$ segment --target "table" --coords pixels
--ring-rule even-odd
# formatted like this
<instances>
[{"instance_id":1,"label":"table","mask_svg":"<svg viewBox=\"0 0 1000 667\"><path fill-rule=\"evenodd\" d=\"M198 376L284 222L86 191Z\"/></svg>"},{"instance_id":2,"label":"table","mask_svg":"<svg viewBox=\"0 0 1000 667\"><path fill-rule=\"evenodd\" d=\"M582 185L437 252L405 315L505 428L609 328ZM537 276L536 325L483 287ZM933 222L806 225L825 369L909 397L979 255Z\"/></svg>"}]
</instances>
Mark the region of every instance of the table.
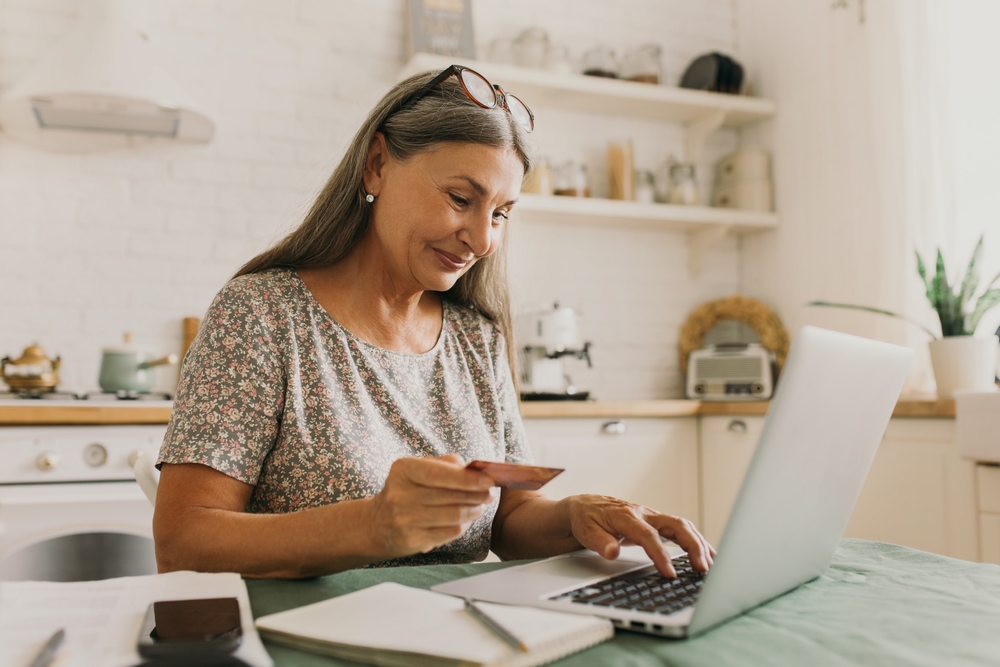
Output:
<instances>
[{"instance_id":1,"label":"table","mask_svg":"<svg viewBox=\"0 0 1000 667\"><path fill-rule=\"evenodd\" d=\"M821 577L696 639L672 640L619 631L613 640L553 664L565 667L611 665L645 666L846 665L913 665L929 667L1000 664L1000 566L967 562L889 544L847 539L842 541L830 568ZM385 581L429 589L434 584L516 564L512 563L480 563L476 564L357 570L310 580L247 580L254 617L273 613L337 596ZM277 667L316 667L352 664L270 644L266 645Z\"/></svg>"}]
</instances>

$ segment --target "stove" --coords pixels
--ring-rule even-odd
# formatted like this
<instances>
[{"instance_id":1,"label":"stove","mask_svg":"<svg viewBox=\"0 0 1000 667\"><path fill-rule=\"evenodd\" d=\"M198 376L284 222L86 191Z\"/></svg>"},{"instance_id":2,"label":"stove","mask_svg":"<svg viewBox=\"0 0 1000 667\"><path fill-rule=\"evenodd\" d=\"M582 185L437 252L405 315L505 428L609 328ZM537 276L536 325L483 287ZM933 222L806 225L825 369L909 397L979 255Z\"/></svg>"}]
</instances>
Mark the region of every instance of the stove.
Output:
<instances>
[{"instance_id":1,"label":"stove","mask_svg":"<svg viewBox=\"0 0 1000 667\"><path fill-rule=\"evenodd\" d=\"M78 581L157 573L152 537L152 507L135 480L132 466L140 452L156 458L167 424L107 425L0 425L0 581L32 580ZM135 397L62 392L36 396L0 395L0 404L11 407L17 404L43 409L115 404L123 409L172 405L163 395Z\"/></svg>"}]
</instances>

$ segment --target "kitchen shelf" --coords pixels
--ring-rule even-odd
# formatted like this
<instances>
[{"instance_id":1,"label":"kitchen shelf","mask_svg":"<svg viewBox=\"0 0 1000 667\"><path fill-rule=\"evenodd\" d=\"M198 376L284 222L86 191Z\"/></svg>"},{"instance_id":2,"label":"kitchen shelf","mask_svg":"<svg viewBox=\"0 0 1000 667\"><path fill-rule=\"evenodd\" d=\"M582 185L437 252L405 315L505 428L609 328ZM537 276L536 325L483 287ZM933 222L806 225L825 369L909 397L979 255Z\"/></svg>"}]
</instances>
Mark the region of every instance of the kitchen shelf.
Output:
<instances>
[{"instance_id":1,"label":"kitchen shelf","mask_svg":"<svg viewBox=\"0 0 1000 667\"><path fill-rule=\"evenodd\" d=\"M776 106L771 100L573 74L567 74L497 63L458 59L448 56L419 53L414 55L398 74L399 80L427 70L441 70L456 62L467 65L524 99L544 123L544 108L554 108L644 118L683 124L685 129L685 161L699 163L705 139L719 127L739 127L767 120L776 115ZM651 227L688 233L689 271L695 278L700 272L705 249L732 233L751 233L775 228L779 219L776 214L697 206L677 206L583 198L546 197L523 194L517 209L525 220Z\"/></svg>"},{"instance_id":2,"label":"kitchen shelf","mask_svg":"<svg viewBox=\"0 0 1000 667\"><path fill-rule=\"evenodd\" d=\"M540 221L578 224L582 223L649 227L673 231L693 232L722 231L726 233L750 233L774 229L778 223L778 216L774 213L701 206L686 206L577 197L550 196L522 193L515 208L519 217L527 222Z\"/></svg>"},{"instance_id":3,"label":"kitchen shelf","mask_svg":"<svg viewBox=\"0 0 1000 667\"><path fill-rule=\"evenodd\" d=\"M686 89L672 86L656 85L574 74L564 74L543 70L481 61L457 60L453 57L419 53L413 56L399 74L400 80L422 71L443 69L454 63L467 65L525 100L534 109L548 107L655 119L690 124L722 112L724 116L721 125L736 127L760 122L775 115L776 107L772 101L759 98Z\"/></svg>"}]
</instances>

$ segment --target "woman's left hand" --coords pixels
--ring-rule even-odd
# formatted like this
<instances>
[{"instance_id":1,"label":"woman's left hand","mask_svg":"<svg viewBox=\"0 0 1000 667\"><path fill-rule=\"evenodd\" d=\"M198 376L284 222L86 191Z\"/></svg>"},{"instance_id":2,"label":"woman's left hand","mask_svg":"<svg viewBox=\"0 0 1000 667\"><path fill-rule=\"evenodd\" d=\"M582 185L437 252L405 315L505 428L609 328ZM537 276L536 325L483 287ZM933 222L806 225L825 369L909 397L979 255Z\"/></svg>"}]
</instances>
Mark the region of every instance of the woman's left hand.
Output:
<instances>
[{"instance_id":1,"label":"woman's left hand","mask_svg":"<svg viewBox=\"0 0 1000 667\"><path fill-rule=\"evenodd\" d=\"M567 498L572 534L583 547L590 549L609 559L619 556L621 539L625 539L643 547L661 574L671 578L676 576L671 559L660 537L673 540L688 553L691 564L698 571L707 572L716 553L714 549L689 520L657 512L645 507L607 496L593 495L580 495Z\"/></svg>"}]
</instances>

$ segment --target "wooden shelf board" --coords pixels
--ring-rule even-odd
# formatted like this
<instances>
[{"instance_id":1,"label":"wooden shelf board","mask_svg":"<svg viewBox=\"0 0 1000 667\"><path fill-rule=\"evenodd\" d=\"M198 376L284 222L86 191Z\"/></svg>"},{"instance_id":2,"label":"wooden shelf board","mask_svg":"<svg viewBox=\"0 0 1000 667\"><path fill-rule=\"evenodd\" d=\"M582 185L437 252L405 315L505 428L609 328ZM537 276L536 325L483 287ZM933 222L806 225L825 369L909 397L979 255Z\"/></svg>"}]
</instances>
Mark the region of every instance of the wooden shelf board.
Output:
<instances>
[{"instance_id":1,"label":"wooden shelf board","mask_svg":"<svg viewBox=\"0 0 1000 667\"><path fill-rule=\"evenodd\" d=\"M649 227L688 232L701 230L711 227L725 226L731 231L741 233L759 232L775 228L778 224L778 215L771 212L761 212L701 206L686 206L576 197L550 196L522 193L515 208L518 216L528 222L536 221L581 224L610 224Z\"/></svg>"},{"instance_id":2,"label":"wooden shelf board","mask_svg":"<svg viewBox=\"0 0 1000 667\"><path fill-rule=\"evenodd\" d=\"M481 61L462 60L451 57L420 53L415 55L398 74L400 80L426 70L440 70L452 64L466 65L523 99L531 108L540 122L544 122L544 108L551 107L580 111L632 116L683 123L689 123L716 111L725 111L724 126L736 127L760 122L775 115L776 107L773 101L752 97L692 90L671 86L647 84L575 74L563 74L549 71Z\"/></svg>"}]
</instances>

